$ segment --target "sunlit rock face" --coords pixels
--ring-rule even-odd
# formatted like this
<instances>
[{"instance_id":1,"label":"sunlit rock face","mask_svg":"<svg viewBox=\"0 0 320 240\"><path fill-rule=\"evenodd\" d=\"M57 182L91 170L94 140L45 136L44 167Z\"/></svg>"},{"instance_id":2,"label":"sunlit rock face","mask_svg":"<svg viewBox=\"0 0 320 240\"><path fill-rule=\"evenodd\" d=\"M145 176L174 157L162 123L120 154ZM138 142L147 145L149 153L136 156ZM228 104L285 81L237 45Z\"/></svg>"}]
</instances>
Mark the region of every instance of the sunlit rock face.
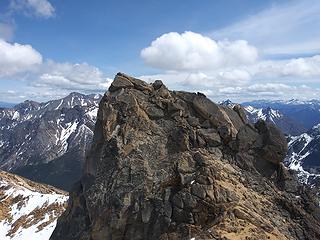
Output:
<instances>
[{"instance_id":1,"label":"sunlit rock face","mask_svg":"<svg viewBox=\"0 0 320 240\"><path fill-rule=\"evenodd\" d=\"M311 194L298 184L295 178L286 169L282 163L287 150L286 139L276 127L261 120L254 125L248 122L244 111L238 104L232 108L219 105L212 102L201 93L194 93L171 91L159 80L151 84L118 72L108 91L101 100L91 149L86 160L84 174L81 180L73 190L67 210L59 219L50 240L60 240L151 239L177 240L185 239L320 239L320 214L319 209Z\"/></svg>"}]
</instances>

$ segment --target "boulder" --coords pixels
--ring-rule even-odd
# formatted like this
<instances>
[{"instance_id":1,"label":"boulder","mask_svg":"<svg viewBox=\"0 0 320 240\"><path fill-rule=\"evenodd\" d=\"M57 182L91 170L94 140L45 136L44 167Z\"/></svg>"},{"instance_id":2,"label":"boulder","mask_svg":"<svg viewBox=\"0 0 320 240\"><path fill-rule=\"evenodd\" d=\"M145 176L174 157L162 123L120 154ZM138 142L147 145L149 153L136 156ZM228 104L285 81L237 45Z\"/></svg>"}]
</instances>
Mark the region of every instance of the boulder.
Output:
<instances>
[{"instance_id":1,"label":"boulder","mask_svg":"<svg viewBox=\"0 0 320 240\"><path fill-rule=\"evenodd\" d=\"M283 133L278 129L277 129L275 125L266 123L262 120L259 120L255 125L256 128L261 136L263 144L263 146L259 149L261 156L261 158L267 161L271 162L275 164L280 164L278 163L282 162L286 155L287 151L287 142L285 137Z\"/></svg>"}]
</instances>

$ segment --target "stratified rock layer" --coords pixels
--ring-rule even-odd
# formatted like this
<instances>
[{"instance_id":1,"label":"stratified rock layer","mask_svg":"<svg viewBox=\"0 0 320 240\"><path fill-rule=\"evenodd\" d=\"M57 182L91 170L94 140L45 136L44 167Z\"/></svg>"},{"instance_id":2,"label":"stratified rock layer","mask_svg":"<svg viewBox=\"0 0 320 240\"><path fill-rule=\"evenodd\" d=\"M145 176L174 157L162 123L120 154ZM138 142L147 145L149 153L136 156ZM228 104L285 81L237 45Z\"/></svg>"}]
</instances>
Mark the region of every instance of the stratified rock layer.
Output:
<instances>
[{"instance_id":1,"label":"stratified rock layer","mask_svg":"<svg viewBox=\"0 0 320 240\"><path fill-rule=\"evenodd\" d=\"M92 148L86 161L85 172L82 179L71 194L68 209L59 220L51 240L74 240L161 239L165 240L192 239L320 239L320 212L310 193L299 186L293 176L281 164L287 150L285 138L274 126L261 121L254 126L248 123L242 108L237 106L232 109L214 104L202 94L169 91L161 81L157 80L152 84L118 73L100 104Z\"/></svg>"}]
</instances>

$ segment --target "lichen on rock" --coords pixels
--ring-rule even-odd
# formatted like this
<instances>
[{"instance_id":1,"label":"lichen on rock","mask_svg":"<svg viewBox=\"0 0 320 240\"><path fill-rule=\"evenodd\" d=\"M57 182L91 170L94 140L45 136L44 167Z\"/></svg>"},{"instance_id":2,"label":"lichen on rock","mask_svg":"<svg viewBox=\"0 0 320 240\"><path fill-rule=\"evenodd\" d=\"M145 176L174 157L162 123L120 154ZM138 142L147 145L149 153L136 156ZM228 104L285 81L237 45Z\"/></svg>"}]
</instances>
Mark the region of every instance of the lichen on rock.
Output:
<instances>
[{"instance_id":1,"label":"lichen on rock","mask_svg":"<svg viewBox=\"0 0 320 240\"><path fill-rule=\"evenodd\" d=\"M293 175L287 171L281 163L287 151L287 146L284 136L277 128L262 121L254 125L248 123L239 105L233 109L217 105L200 93L191 93L179 91L169 91L162 81L158 80L151 84L118 72L114 81L100 103L92 148L88 155L83 176L71 194L68 209L59 220L51 239L76 240L128 239L132 240L149 239L171 240L184 239L320 239L320 212L309 192L296 182ZM286 191L286 186L290 186L291 191Z\"/></svg>"}]
</instances>

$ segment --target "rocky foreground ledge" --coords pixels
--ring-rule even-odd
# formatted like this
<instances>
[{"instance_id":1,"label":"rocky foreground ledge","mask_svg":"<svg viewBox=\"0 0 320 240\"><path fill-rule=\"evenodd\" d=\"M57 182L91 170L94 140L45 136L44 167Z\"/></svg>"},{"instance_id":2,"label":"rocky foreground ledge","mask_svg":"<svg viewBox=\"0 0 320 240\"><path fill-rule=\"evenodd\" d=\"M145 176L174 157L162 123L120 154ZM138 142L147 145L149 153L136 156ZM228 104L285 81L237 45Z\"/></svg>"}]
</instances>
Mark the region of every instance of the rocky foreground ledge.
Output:
<instances>
[{"instance_id":1,"label":"rocky foreground ledge","mask_svg":"<svg viewBox=\"0 0 320 240\"><path fill-rule=\"evenodd\" d=\"M67 211L60 218L51 240L119 240L158 239L165 240L194 239L320 239L320 213L319 208L311 193L298 184L295 178L281 163L287 151L286 140L280 131L273 126L260 121L253 125L248 122L241 106L230 108L217 105L200 93L169 91L159 79L151 85L119 72L100 103L92 148L86 161L86 168L82 179L71 194Z\"/></svg>"}]
</instances>

